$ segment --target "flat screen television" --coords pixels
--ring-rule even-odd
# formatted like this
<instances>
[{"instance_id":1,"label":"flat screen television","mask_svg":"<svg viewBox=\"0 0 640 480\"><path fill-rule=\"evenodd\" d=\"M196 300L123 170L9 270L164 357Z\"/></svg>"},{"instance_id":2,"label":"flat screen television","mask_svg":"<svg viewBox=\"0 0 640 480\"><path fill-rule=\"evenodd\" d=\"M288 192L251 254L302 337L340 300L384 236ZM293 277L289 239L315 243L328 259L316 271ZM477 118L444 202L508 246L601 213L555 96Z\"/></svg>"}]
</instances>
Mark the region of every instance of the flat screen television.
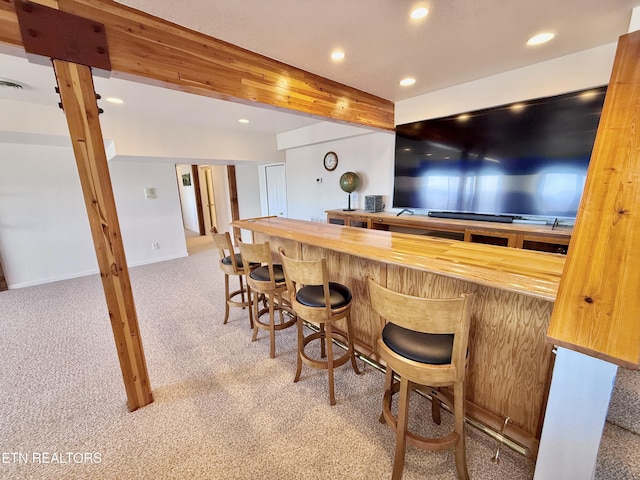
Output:
<instances>
[{"instance_id":1,"label":"flat screen television","mask_svg":"<svg viewBox=\"0 0 640 480\"><path fill-rule=\"evenodd\" d=\"M410 209L436 216L466 217L481 216L501 216L507 219L575 219L583 188L607 86L471 112L396 126L395 170L393 208Z\"/></svg>"}]
</instances>

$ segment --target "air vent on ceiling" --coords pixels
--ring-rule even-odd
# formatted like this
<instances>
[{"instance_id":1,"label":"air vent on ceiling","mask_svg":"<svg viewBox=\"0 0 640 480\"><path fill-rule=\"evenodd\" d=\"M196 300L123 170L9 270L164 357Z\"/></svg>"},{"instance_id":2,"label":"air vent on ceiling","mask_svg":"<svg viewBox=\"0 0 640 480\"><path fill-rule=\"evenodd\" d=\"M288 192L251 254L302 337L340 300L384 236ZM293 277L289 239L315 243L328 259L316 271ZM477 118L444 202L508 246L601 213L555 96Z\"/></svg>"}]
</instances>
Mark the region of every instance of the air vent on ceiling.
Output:
<instances>
[{"instance_id":1,"label":"air vent on ceiling","mask_svg":"<svg viewBox=\"0 0 640 480\"><path fill-rule=\"evenodd\" d=\"M0 88L4 88L23 89L23 85L13 81L5 79L0 79Z\"/></svg>"}]
</instances>

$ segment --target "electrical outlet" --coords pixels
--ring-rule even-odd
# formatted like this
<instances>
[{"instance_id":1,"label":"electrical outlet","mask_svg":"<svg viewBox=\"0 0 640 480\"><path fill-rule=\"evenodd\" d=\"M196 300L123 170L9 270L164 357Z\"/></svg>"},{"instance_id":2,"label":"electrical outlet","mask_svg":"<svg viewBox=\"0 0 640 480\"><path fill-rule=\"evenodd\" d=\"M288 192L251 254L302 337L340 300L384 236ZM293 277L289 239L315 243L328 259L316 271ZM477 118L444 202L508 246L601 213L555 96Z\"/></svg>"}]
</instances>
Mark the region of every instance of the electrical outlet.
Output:
<instances>
[{"instance_id":1,"label":"electrical outlet","mask_svg":"<svg viewBox=\"0 0 640 480\"><path fill-rule=\"evenodd\" d=\"M159 243L155 242L153 242L152 245L152 250L158 250L159 248Z\"/></svg>"}]
</instances>

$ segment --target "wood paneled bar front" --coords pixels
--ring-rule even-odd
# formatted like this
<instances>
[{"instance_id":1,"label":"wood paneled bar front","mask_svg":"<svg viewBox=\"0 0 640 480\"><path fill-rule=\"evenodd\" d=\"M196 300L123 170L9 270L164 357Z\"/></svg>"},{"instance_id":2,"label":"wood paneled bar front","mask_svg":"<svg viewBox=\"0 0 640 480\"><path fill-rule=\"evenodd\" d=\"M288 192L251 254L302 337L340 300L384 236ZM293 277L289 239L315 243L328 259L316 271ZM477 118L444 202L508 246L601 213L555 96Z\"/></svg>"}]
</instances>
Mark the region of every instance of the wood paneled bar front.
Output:
<instances>
[{"instance_id":1,"label":"wood paneled bar front","mask_svg":"<svg viewBox=\"0 0 640 480\"><path fill-rule=\"evenodd\" d=\"M376 282L403 293L443 298L455 297L465 292L475 292L470 339L470 357L466 383L468 407L468 416L497 431L501 431L507 416L510 420L503 432L506 437L525 448L528 456L535 457L541 431L552 364L552 345L546 341L547 329L565 259L561 255L400 233L274 217L234 221L232 226L252 231L254 242L269 241L275 256L280 245L292 257L306 259L327 258L332 280L346 284L353 292L352 318L358 350L375 361L380 361L374 347L383 326L380 318L371 310L365 278L370 275Z\"/></svg>"}]
</instances>

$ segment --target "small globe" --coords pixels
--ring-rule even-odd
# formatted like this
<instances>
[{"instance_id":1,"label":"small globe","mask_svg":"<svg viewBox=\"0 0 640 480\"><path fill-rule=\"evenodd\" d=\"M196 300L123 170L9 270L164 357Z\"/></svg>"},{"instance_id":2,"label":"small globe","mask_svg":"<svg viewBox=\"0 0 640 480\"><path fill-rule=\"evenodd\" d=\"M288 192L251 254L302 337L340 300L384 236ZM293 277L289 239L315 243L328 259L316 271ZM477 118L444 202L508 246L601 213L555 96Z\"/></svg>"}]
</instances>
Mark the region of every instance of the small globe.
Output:
<instances>
[{"instance_id":1,"label":"small globe","mask_svg":"<svg viewBox=\"0 0 640 480\"><path fill-rule=\"evenodd\" d=\"M344 192L351 193L357 189L359 185L360 179L358 175L354 172L344 172L341 176L339 181L340 187Z\"/></svg>"}]
</instances>

